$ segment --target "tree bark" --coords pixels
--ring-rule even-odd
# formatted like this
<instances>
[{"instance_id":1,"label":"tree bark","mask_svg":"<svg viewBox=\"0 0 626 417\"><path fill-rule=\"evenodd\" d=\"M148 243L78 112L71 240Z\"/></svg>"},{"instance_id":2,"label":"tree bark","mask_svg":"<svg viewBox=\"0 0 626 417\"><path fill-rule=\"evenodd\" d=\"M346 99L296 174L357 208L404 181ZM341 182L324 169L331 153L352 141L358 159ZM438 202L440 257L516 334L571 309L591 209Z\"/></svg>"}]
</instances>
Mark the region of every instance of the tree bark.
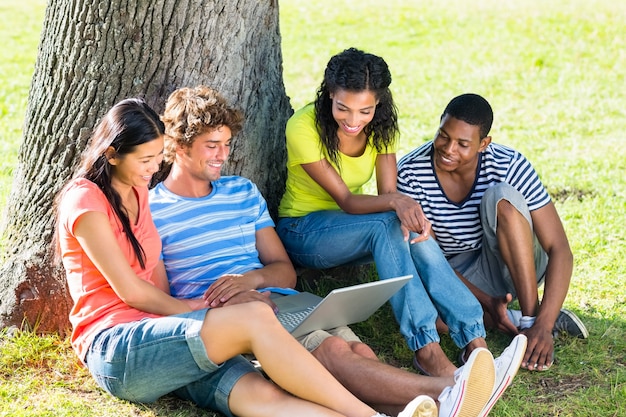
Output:
<instances>
[{"instance_id":1,"label":"tree bark","mask_svg":"<svg viewBox=\"0 0 626 417\"><path fill-rule=\"evenodd\" d=\"M55 194L70 177L97 121L115 102L127 97L142 97L160 113L168 95L178 87L204 84L214 87L245 113L246 119L243 131L235 139L225 173L245 176L253 180L263 193L274 216L284 186L285 162L284 126L292 111L283 85L277 1L233 0L200 1L166 0L155 2L136 0L51 0L48 5L25 117L24 134L11 192L6 205L2 235L5 252L0 270L0 326L29 324L40 332L59 331L64 334L69 327L68 316L72 303L67 290L63 268L55 263L52 241L54 227L53 202Z\"/></svg>"}]
</instances>

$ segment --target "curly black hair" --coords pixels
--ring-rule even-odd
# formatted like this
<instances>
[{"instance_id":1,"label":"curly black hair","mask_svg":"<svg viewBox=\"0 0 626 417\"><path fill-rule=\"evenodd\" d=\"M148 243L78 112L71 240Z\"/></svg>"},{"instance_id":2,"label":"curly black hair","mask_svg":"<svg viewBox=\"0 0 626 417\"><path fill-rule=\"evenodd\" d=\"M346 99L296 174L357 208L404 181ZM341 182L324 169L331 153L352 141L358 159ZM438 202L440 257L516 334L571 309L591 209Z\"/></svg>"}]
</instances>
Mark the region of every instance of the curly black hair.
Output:
<instances>
[{"instance_id":1,"label":"curly black hair","mask_svg":"<svg viewBox=\"0 0 626 417\"><path fill-rule=\"evenodd\" d=\"M332 162L339 167L339 139L337 133L338 125L332 114L332 102L331 95L340 90L352 92L372 91L378 101L372 121L363 129L370 145L372 145L380 152L392 145L399 132L397 111L389 86L392 80L388 65L381 57L353 48L349 48L331 58L326 67L323 80L317 92L314 104L316 117L316 122L321 141L327 151Z\"/></svg>"}]
</instances>

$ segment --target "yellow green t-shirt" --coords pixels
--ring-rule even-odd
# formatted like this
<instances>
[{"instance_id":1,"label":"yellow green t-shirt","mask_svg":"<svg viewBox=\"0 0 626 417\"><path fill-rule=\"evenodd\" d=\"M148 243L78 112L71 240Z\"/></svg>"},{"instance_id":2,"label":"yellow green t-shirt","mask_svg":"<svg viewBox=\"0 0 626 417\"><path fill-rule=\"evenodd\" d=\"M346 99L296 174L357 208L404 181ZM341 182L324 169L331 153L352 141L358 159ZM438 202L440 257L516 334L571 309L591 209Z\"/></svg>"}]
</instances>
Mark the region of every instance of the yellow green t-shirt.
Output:
<instances>
[{"instance_id":1,"label":"yellow green t-shirt","mask_svg":"<svg viewBox=\"0 0 626 417\"><path fill-rule=\"evenodd\" d=\"M300 217L312 212L324 210L339 210L340 208L331 196L306 173L301 165L316 162L325 158L337 171L349 189L354 194L362 194L362 187L372 177L378 153L375 147L368 145L362 155L357 157L351 157L339 152L341 171L331 162L326 150L323 148L316 125L314 105L309 104L296 112L288 121L286 129L287 155L287 174L286 189L279 206L279 217ZM396 140L387 150L383 149L380 154L395 153L398 145Z\"/></svg>"}]
</instances>

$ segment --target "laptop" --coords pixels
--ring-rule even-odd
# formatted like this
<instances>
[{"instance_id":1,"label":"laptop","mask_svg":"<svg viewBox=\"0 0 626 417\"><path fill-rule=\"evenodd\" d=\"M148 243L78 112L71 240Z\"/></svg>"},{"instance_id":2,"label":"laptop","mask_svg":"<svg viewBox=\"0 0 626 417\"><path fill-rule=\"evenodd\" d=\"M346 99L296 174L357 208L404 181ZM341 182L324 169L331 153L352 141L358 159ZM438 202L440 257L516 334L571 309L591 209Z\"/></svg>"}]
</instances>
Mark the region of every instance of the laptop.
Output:
<instances>
[{"instance_id":1,"label":"laptop","mask_svg":"<svg viewBox=\"0 0 626 417\"><path fill-rule=\"evenodd\" d=\"M335 289L323 298L308 292L303 292L296 294L272 297L272 301L277 305L279 310L277 317L286 329L296 338L316 330L326 330L367 320L371 315L411 279L412 275L400 277L382 280Z\"/></svg>"}]
</instances>

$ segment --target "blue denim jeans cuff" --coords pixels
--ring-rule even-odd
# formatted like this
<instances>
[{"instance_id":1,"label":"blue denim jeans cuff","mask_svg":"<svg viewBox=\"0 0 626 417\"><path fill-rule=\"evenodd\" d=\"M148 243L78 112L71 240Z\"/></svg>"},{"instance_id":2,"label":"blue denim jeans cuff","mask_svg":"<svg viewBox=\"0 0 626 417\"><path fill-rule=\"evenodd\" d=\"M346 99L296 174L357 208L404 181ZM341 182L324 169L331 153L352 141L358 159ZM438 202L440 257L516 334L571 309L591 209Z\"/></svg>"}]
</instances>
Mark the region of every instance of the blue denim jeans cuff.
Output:
<instances>
[{"instance_id":1,"label":"blue denim jeans cuff","mask_svg":"<svg viewBox=\"0 0 626 417\"><path fill-rule=\"evenodd\" d=\"M420 332L409 336L405 335L405 339L409 348L413 351L416 351L424 347L428 344L433 343L440 343L440 338L436 328L431 329L420 329Z\"/></svg>"},{"instance_id":2,"label":"blue denim jeans cuff","mask_svg":"<svg viewBox=\"0 0 626 417\"><path fill-rule=\"evenodd\" d=\"M457 330L455 329L449 328L449 335L457 347L463 348L473 340L480 337L485 338L486 334L483 322L481 321L471 325L467 325L462 329Z\"/></svg>"},{"instance_id":3,"label":"blue denim jeans cuff","mask_svg":"<svg viewBox=\"0 0 626 417\"><path fill-rule=\"evenodd\" d=\"M229 397L234 387L241 378L245 375L258 372L248 360L241 356L236 356L223 363L218 370L207 375L203 378L182 387L174 392L178 397L191 401L200 407L217 411L229 417L234 417L229 407Z\"/></svg>"},{"instance_id":4,"label":"blue denim jeans cuff","mask_svg":"<svg viewBox=\"0 0 626 417\"><path fill-rule=\"evenodd\" d=\"M204 317L206 316L207 310L203 308L202 310L198 310L185 314L185 316L192 319L196 319L196 321L188 327L185 333L185 337L191 354L199 368L208 372L213 372L217 367L221 366L214 363L207 356L205 347L200 335L200 332L202 328Z\"/></svg>"}]
</instances>

